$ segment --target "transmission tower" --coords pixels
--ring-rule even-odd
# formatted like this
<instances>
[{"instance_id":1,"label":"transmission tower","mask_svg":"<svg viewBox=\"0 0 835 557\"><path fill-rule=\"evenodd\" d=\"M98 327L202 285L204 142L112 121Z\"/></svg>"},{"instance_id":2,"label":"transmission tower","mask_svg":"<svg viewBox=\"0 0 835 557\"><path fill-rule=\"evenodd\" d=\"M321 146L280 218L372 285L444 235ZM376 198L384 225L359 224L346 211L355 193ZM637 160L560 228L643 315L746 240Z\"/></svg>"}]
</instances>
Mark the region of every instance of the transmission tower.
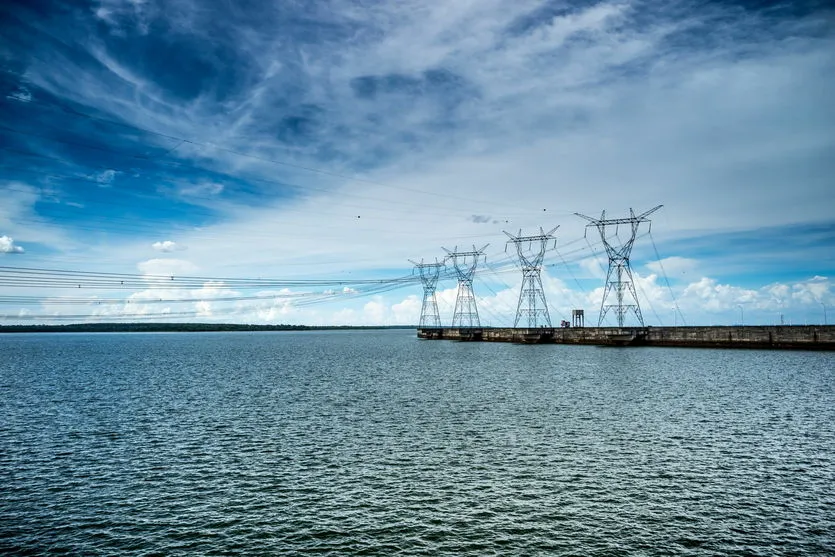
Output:
<instances>
[{"instance_id":1,"label":"transmission tower","mask_svg":"<svg viewBox=\"0 0 835 557\"><path fill-rule=\"evenodd\" d=\"M419 324L419 328L441 328L441 324L436 297L436 289L441 269L445 266L445 262L439 262L437 260L433 263L424 263L422 259L420 263L411 260L421 279L423 286L423 300Z\"/></svg>"},{"instance_id":2,"label":"transmission tower","mask_svg":"<svg viewBox=\"0 0 835 557\"><path fill-rule=\"evenodd\" d=\"M480 249L473 246L473 251L459 252L456 247L454 251L443 248L448 254L447 259L451 259L458 278L458 289L452 323L452 328L480 328L480 322L477 310L475 298L472 287L472 280L480 258L484 256L486 245Z\"/></svg>"},{"instance_id":3,"label":"transmission tower","mask_svg":"<svg viewBox=\"0 0 835 557\"><path fill-rule=\"evenodd\" d=\"M630 218L606 219L604 209L599 220L578 213L574 214L590 221L585 230L592 226L597 228L607 253L609 262L605 288L597 327L600 327L607 313L613 309L617 317L618 326L623 327L625 313L633 311L639 323L643 328L644 324L635 289L630 264L630 255L640 223L649 221L648 216L664 205L659 205L637 216L630 207ZM617 234L619 225L630 225L630 235L627 241L622 241ZM615 237L618 241L613 244L611 236L607 236L607 227L615 226ZM607 300L614 291L616 298L616 303L607 304ZM635 303L623 303L627 293Z\"/></svg>"},{"instance_id":4,"label":"transmission tower","mask_svg":"<svg viewBox=\"0 0 835 557\"><path fill-rule=\"evenodd\" d=\"M553 239L556 244L556 241L552 234L556 231L558 226L546 233L540 227L540 235L522 236L520 229L518 237L504 231L510 239L507 243L513 243L516 248L523 274L523 279L518 302L514 328L518 326L523 316L527 316L527 328L536 328L539 324L551 328L550 317L540 276L542 263L548 242ZM536 242L539 246L538 252L532 248Z\"/></svg>"}]
</instances>

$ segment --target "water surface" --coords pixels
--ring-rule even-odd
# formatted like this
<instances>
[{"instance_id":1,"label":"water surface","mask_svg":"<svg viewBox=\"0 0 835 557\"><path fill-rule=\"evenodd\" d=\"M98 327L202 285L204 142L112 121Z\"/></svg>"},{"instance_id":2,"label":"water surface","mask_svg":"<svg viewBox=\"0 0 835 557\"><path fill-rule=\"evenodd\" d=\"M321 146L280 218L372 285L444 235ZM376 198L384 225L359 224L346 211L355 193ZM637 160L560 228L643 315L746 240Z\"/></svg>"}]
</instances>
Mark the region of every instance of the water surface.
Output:
<instances>
[{"instance_id":1,"label":"water surface","mask_svg":"<svg viewBox=\"0 0 835 557\"><path fill-rule=\"evenodd\" d=\"M414 331L336 332L0 335L0 553L96 555L271 554L393 555L835 555L835 356L827 353L464 343L416 340Z\"/></svg>"}]
</instances>

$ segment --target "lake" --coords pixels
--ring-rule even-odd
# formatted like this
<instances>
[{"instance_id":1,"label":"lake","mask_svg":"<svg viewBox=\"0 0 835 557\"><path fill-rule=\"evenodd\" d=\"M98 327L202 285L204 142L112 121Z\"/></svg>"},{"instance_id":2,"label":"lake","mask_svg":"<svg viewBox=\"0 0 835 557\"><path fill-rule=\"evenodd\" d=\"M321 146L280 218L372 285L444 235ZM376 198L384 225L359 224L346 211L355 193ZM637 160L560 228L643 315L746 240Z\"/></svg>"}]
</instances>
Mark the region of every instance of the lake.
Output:
<instances>
[{"instance_id":1,"label":"lake","mask_svg":"<svg viewBox=\"0 0 835 557\"><path fill-rule=\"evenodd\" d=\"M462 343L417 340L411 330L251 333L0 334L0 554L143 555L314 554L333 555L835 555L835 357L834 353Z\"/></svg>"}]
</instances>

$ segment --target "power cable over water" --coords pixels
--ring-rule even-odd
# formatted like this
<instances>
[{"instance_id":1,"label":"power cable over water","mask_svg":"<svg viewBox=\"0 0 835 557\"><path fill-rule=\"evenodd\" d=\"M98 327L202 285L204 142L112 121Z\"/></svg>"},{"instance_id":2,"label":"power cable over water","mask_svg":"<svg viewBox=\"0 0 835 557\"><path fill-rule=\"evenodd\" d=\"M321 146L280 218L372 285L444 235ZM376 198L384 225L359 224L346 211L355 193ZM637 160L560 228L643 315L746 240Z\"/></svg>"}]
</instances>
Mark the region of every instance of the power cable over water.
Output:
<instances>
[{"instance_id":1,"label":"power cable over water","mask_svg":"<svg viewBox=\"0 0 835 557\"><path fill-rule=\"evenodd\" d=\"M656 257L658 263L665 281L668 290L673 301L675 310L681 318L683 325L686 325L686 319L681 311L674 293L671 287L667 274L665 270L652 234L649 232L648 234L650 238Z\"/></svg>"}]
</instances>

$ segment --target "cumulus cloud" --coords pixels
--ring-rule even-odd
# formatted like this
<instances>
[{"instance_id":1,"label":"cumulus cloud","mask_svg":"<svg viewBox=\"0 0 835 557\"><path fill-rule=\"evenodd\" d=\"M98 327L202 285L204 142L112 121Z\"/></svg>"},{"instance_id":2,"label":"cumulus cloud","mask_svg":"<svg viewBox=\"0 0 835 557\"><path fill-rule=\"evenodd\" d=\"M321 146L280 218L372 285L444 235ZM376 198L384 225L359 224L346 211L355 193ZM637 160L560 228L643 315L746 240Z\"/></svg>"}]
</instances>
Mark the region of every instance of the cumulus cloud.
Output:
<instances>
[{"instance_id":1,"label":"cumulus cloud","mask_svg":"<svg viewBox=\"0 0 835 557\"><path fill-rule=\"evenodd\" d=\"M681 291L678 301L683 311L694 316L700 323L713 322L717 315L743 313L746 317L746 322L755 322L765 316L766 322L772 322L774 315L778 312L794 316L797 323L802 316L815 316L825 306L835 303L835 292L829 279L825 277L814 277L807 280L784 283L774 283L756 288L748 288L722 283L713 278L704 277L699 280L689 284Z\"/></svg>"},{"instance_id":2,"label":"cumulus cloud","mask_svg":"<svg viewBox=\"0 0 835 557\"><path fill-rule=\"evenodd\" d=\"M382 301L378 299L376 299L366 303L363 307L362 313L363 313L363 322L370 322L379 324L383 324L387 321L386 317L387 317L386 307Z\"/></svg>"},{"instance_id":3,"label":"cumulus cloud","mask_svg":"<svg viewBox=\"0 0 835 557\"><path fill-rule=\"evenodd\" d=\"M166 240L164 241L157 241L152 244L153 249L163 252L171 252L184 249L175 242L170 240Z\"/></svg>"},{"instance_id":4,"label":"cumulus cloud","mask_svg":"<svg viewBox=\"0 0 835 557\"><path fill-rule=\"evenodd\" d=\"M111 303L93 302L90 319L103 318L114 319L149 318L161 318L180 321L190 321L221 317L227 318L231 322L251 322L250 314L256 309L251 305L248 312L241 312L224 300L232 299L241 296L241 292L231 289L223 281L207 281L199 288L177 288L176 281L164 280L151 280L147 289L130 293L122 303ZM56 307L66 312L66 304Z\"/></svg>"},{"instance_id":5,"label":"cumulus cloud","mask_svg":"<svg viewBox=\"0 0 835 557\"><path fill-rule=\"evenodd\" d=\"M721 312L740 304L752 303L758 299L759 295L757 290L719 283L716 279L704 277L698 281L687 285L683 292L682 303L688 305L692 308L698 307L707 312Z\"/></svg>"},{"instance_id":6,"label":"cumulus cloud","mask_svg":"<svg viewBox=\"0 0 835 557\"><path fill-rule=\"evenodd\" d=\"M827 277L816 276L811 279L804 281L792 283L791 288L787 287L783 290L780 290L781 294L788 291L792 301L799 302L803 304L824 303L832 303L833 299L832 284ZM781 299L787 299L781 295Z\"/></svg>"},{"instance_id":7,"label":"cumulus cloud","mask_svg":"<svg viewBox=\"0 0 835 557\"><path fill-rule=\"evenodd\" d=\"M195 303L196 315L198 318L203 317L212 317L212 303L206 300L202 300Z\"/></svg>"},{"instance_id":8,"label":"cumulus cloud","mask_svg":"<svg viewBox=\"0 0 835 557\"><path fill-rule=\"evenodd\" d=\"M420 312L422 304L422 300L415 295L410 295L398 303L391 304L392 320L393 324L417 324L420 316Z\"/></svg>"},{"instance_id":9,"label":"cumulus cloud","mask_svg":"<svg viewBox=\"0 0 835 557\"><path fill-rule=\"evenodd\" d=\"M703 277L695 281L671 288L655 274L643 275L634 271L635 287L645 323L649 325L680 325L738 324L742 305L746 323L772 324L779 321L778 315L784 314L787 322L822 322L823 306L835 305L835 294L830 280L825 277L814 277L806 280L784 283L774 283L755 288L747 288L725 283L713 278ZM586 325L596 326L603 296L602 281L588 289L579 284L571 285L543 270L542 281L550 312L552 325L558 325L561 319L570 320L572 309L585 309ZM497 283L483 274L473 283L482 325L495 326L513 326L522 279ZM442 322L447 327L451 322L457 289L453 287L439 290L437 296ZM603 324L615 324L615 317L610 310ZM634 315L629 313L626 320L627 324L637 324ZM606 303L616 303L613 295ZM633 303L628 295L624 303Z\"/></svg>"},{"instance_id":10,"label":"cumulus cloud","mask_svg":"<svg viewBox=\"0 0 835 557\"><path fill-rule=\"evenodd\" d=\"M15 244L13 238L3 235L5 236L0 236L0 253L10 254L21 253L25 251L23 247Z\"/></svg>"}]
</instances>

